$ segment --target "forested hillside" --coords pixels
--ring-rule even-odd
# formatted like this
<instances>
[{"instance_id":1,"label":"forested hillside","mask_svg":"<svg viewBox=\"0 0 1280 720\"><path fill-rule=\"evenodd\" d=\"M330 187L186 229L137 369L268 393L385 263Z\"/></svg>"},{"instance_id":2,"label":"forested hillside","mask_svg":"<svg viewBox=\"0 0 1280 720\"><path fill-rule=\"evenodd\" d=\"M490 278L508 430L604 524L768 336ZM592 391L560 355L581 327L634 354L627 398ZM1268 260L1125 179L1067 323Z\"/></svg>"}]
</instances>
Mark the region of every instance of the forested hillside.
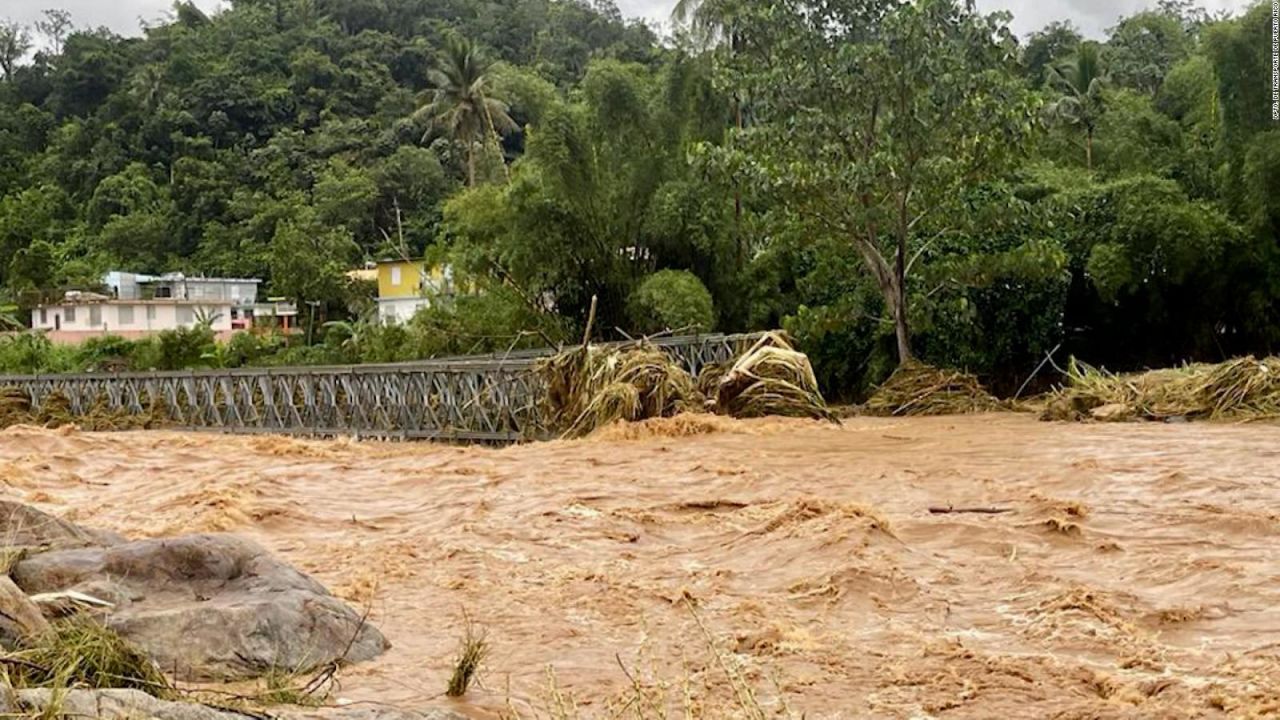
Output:
<instances>
[{"instance_id":1,"label":"forested hillside","mask_svg":"<svg viewBox=\"0 0 1280 720\"><path fill-rule=\"evenodd\" d=\"M782 326L798 339L833 394L856 395L908 355L975 371L1001 388L1017 384L1051 348L1119 369L1274 350L1280 333L1280 125L1271 118L1269 2L1224 19L1175 0L1122 20L1103 41L1087 41L1064 22L1017 40L1002 17L977 15L958 0L681 1L684 30L667 43L604 0L237 0L215 16L178 2L170 20L133 39L82 26L54 11L39 28L0 25L0 286L14 321L42 299L91 285L108 269L258 277L317 314L314 340L263 337L181 351L140 353L133 366L395 360L580 337L593 295L598 299L597 333L607 337L693 326L730 331ZM371 258L424 256L451 263L477 292L423 311L407 327L380 327L368 317L368 292L343 274ZM81 368L137 349L121 340L61 351L24 334L0 343L0 370Z\"/></svg>"}]
</instances>

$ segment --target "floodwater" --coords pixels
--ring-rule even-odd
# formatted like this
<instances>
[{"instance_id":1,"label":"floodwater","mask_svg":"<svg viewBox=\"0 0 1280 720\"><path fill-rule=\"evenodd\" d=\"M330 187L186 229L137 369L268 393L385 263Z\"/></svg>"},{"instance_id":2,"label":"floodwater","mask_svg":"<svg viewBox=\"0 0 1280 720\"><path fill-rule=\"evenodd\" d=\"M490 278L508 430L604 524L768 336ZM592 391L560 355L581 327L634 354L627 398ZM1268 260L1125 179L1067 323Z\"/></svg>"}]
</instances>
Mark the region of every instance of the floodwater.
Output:
<instances>
[{"instance_id":1,"label":"floodwater","mask_svg":"<svg viewBox=\"0 0 1280 720\"><path fill-rule=\"evenodd\" d=\"M342 702L439 703L466 616L486 632L492 648L478 687L454 707L480 718L511 712L532 717L610 715L640 691L643 705L706 717L961 718L1259 717L1280 715L1280 426L1179 424L1065 425L995 414L929 419L854 419L839 427L811 422L676 419L581 440L496 449L151 432L101 434L12 428L0 433L0 480L4 493L75 521L140 537L209 530L246 533L359 606L364 606L395 646L380 660L342 671ZM934 513L930 509L1007 511Z\"/></svg>"}]
</instances>

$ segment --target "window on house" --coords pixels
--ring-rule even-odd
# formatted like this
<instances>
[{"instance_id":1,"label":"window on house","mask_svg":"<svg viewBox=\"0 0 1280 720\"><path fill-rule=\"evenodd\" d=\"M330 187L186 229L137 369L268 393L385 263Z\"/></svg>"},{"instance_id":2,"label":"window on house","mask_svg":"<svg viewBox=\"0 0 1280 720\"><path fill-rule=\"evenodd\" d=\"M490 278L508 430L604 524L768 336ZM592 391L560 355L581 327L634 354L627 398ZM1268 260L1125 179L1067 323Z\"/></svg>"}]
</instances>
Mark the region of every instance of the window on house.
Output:
<instances>
[{"instance_id":1,"label":"window on house","mask_svg":"<svg viewBox=\"0 0 1280 720\"><path fill-rule=\"evenodd\" d=\"M65 310L65 321L69 324L76 322L76 307L67 307Z\"/></svg>"},{"instance_id":2,"label":"window on house","mask_svg":"<svg viewBox=\"0 0 1280 720\"><path fill-rule=\"evenodd\" d=\"M102 325L102 315L101 306L95 305L90 307L89 312L89 325L95 328Z\"/></svg>"},{"instance_id":3,"label":"window on house","mask_svg":"<svg viewBox=\"0 0 1280 720\"><path fill-rule=\"evenodd\" d=\"M172 297L172 288L168 286L158 286L155 290L154 297L159 298L168 298Z\"/></svg>"},{"instance_id":4,"label":"window on house","mask_svg":"<svg viewBox=\"0 0 1280 720\"><path fill-rule=\"evenodd\" d=\"M118 324L122 326L125 325L132 325L134 322L134 307L130 305L122 305L118 307Z\"/></svg>"},{"instance_id":5,"label":"window on house","mask_svg":"<svg viewBox=\"0 0 1280 720\"><path fill-rule=\"evenodd\" d=\"M146 318L148 321L155 320L156 316L156 309L154 305L147 305L146 308Z\"/></svg>"},{"instance_id":6,"label":"window on house","mask_svg":"<svg viewBox=\"0 0 1280 720\"><path fill-rule=\"evenodd\" d=\"M176 315L177 325L184 326L192 324L194 320L193 310L191 306L178 306L176 309Z\"/></svg>"},{"instance_id":7,"label":"window on house","mask_svg":"<svg viewBox=\"0 0 1280 720\"><path fill-rule=\"evenodd\" d=\"M391 268L391 284L394 286L399 286L401 283L401 268L397 266Z\"/></svg>"}]
</instances>

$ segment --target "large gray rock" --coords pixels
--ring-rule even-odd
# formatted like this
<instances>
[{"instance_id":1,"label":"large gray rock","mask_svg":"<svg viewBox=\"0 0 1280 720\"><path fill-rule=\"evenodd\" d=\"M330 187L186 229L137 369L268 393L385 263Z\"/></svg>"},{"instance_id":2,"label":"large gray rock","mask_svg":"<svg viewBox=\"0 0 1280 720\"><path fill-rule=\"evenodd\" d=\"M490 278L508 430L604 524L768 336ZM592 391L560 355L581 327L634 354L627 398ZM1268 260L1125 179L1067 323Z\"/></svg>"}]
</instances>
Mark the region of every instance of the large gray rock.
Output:
<instances>
[{"instance_id":1,"label":"large gray rock","mask_svg":"<svg viewBox=\"0 0 1280 720\"><path fill-rule=\"evenodd\" d=\"M48 717L118 720L137 720L143 718L159 720L250 720L250 716L230 711L222 710L195 703L176 702L161 700L138 690L124 689L74 689L55 692L49 689L38 688L17 690L7 697L0 695L0 709L0 713L13 717L41 717L48 710Z\"/></svg>"},{"instance_id":2,"label":"large gray rock","mask_svg":"<svg viewBox=\"0 0 1280 720\"><path fill-rule=\"evenodd\" d=\"M373 705L363 706L354 705L345 707L291 708L285 711L275 713L277 720L470 720L465 716L456 712L439 708L403 709L385 705Z\"/></svg>"},{"instance_id":3,"label":"large gray rock","mask_svg":"<svg viewBox=\"0 0 1280 720\"><path fill-rule=\"evenodd\" d=\"M0 538L6 550L24 549L30 552L94 546L104 546L123 542L124 538L114 533L87 529L55 517L30 506L12 501L0 500Z\"/></svg>"},{"instance_id":4,"label":"large gray rock","mask_svg":"<svg viewBox=\"0 0 1280 720\"><path fill-rule=\"evenodd\" d=\"M34 637L48 630L49 626L40 609L6 576L0 576L0 647L11 649L18 647L26 640Z\"/></svg>"},{"instance_id":5,"label":"large gray rock","mask_svg":"<svg viewBox=\"0 0 1280 720\"><path fill-rule=\"evenodd\" d=\"M256 543L229 534L208 534L136 541L112 545L45 552L20 561L11 572L19 588L30 594L74 590L114 603L104 621L148 652L168 674L187 680L216 680L255 677L271 669L300 673L335 661L357 662L378 656L390 646L382 635L349 606L330 595L323 586L277 559Z\"/></svg>"},{"instance_id":6,"label":"large gray rock","mask_svg":"<svg viewBox=\"0 0 1280 720\"><path fill-rule=\"evenodd\" d=\"M160 700L139 690L117 689L93 690L76 688L56 695L48 689L16 690L12 695L0 694L0 714L10 717L34 714L52 710L51 716L89 720L137 720L144 718L159 720L261 720L261 715L250 715L229 709L215 708L197 703ZM442 709L407 710L380 705L318 708L272 708L269 715L277 720L467 720L464 716Z\"/></svg>"}]
</instances>

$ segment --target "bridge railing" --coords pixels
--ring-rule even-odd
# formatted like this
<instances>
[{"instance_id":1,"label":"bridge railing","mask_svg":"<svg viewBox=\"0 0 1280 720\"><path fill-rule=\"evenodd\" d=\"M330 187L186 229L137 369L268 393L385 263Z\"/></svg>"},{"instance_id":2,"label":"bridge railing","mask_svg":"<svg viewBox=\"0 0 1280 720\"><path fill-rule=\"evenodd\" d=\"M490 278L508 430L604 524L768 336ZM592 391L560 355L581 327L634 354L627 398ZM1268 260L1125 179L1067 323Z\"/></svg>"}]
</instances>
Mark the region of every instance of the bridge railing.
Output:
<instances>
[{"instance_id":1,"label":"bridge railing","mask_svg":"<svg viewBox=\"0 0 1280 720\"><path fill-rule=\"evenodd\" d=\"M433 359L408 363L41 375L0 375L0 387L13 387L25 392L37 410L56 395L65 399L72 418L102 411L157 415L173 428L229 432L437 439L503 443L548 436L547 422L542 413L545 386L533 368L537 360L558 351L552 347L501 354ZM650 339L695 377L707 364L728 360L754 342L760 334L709 334Z\"/></svg>"}]
</instances>

